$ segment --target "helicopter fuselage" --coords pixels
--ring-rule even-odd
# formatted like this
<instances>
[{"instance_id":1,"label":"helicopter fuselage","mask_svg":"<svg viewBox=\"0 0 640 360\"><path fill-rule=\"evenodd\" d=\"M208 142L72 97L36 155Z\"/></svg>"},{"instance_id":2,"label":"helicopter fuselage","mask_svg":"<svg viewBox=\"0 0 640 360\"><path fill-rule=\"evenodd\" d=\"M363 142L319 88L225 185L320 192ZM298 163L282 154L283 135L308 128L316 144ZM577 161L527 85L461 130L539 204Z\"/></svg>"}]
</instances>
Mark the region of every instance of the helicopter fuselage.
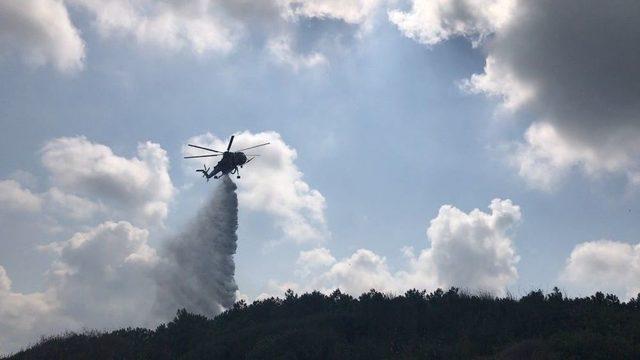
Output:
<instances>
[{"instance_id":1,"label":"helicopter fuselage","mask_svg":"<svg viewBox=\"0 0 640 360\"><path fill-rule=\"evenodd\" d=\"M245 164L249 163L259 155L249 155L249 159L244 152L246 150L253 149L270 144L269 142L264 143L252 146L242 149L239 151L230 151L235 136L231 135L226 151L222 152L211 148L192 144L187 144L187 146L215 153L213 154L201 155L185 156L184 159L203 158L222 156L221 160L215 165L213 169L209 169L205 163L203 169L197 169L196 172L202 173L207 180L208 181L211 177L216 178L229 174L237 174L236 178L240 178L239 169Z\"/></svg>"},{"instance_id":2,"label":"helicopter fuselage","mask_svg":"<svg viewBox=\"0 0 640 360\"><path fill-rule=\"evenodd\" d=\"M224 152L221 160L216 164L211 172L206 176L216 178L228 174L237 172L238 167L242 167L247 161L247 156L242 152L233 152L228 151ZM216 174L221 173L220 176Z\"/></svg>"}]
</instances>

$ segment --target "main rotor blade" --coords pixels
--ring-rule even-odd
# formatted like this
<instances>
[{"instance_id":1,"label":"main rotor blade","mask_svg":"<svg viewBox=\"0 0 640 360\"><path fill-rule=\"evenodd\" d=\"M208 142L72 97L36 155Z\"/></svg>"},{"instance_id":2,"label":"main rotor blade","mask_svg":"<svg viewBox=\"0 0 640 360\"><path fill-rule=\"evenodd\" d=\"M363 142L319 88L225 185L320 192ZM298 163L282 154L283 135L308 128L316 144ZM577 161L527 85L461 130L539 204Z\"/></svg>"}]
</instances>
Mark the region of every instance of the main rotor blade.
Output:
<instances>
[{"instance_id":1,"label":"main rotor blade","mask_svg":"<svg viewBox=\"0 0 640 360\"><path fill-rule=\"evenodd\" d=\"M270 142L265 143L261 144L246 148L239 150L237 151L240 152L251 149L263 146L270 144Z\"/></svg>"},{"instance_id":2,"label":"main rotor blade","mask_svg":"<svg viewBox=\"0 0 640 360\"><path fill-rule=\"evenodd\" d=\"M234 139L234 135L232 135L229 142L227 149L227 151L230 151L230 149L232 145Z\"/></svg>"},{"instance_id":3,"label":"main rotor blade","mask_svg":"<svg viewBox=\"0 0 640 360\"><path fill-rule=\"evenodd\" d=\"M219 153L223 153L223 152L216 150L200 146L191 144L188 144L188 146L200 149L214 152Z\"/></svg>"},{"instance_id":4,"label":"main rotor blade","mask_svg":"<svg viewBox=\"0 0 640 360\"><path fill-rule=\"evenodd\" d=\"M212 154L208 155L192 156L188 156L184 157L184 159L201 158L206 157L210 157L221 156L221 154Z\"/></svg>"}]
</instances>

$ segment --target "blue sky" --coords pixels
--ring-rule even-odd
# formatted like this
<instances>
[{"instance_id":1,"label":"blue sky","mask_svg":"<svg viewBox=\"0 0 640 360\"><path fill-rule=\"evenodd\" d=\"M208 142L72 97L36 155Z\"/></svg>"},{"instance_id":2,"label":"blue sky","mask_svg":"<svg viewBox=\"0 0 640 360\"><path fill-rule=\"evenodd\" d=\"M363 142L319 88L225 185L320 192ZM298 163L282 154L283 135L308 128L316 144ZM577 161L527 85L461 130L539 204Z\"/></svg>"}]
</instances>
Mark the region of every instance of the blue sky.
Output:
<instances>
[{"instance_id":1,"label":"blue sky","mask_svg":"<svg viewBox=\"0 0 640 360\"><path fill-rule=\"evenodd\" d=\"M601 288L627 298L639 290L638 197L640 144L634 136L639 130L634 69L616 57L637 53L637 29L622 10L598 15L596 2L571 19L580 6L570 2L562 10L551 2L493 1L485 7L474 1L463 1L458 9L446 0L415 0L402 4L373 1L333 2L291 2L288 15L273 16L269 0L251 10L224 1L180 6L120 0L109 3L129 8L130 23L116 25L90 1L46 1L0 5L0 11L18 20L0 28L0 104L0 181L0 223L6 229L0 239L0 279L11 279L5 294L20 294L18 311L33 311L54 324L49 327L108 326L97 316L46 309L52 290L62 293L52 277L61 264L73 269L62 244L53 252L42 248L50 243L63 244L76 233L87 234L106 221L125 221L149 233L142 244L156 250L192 218L216 184L202 182L193 172L195 163L183 161L184 145L194 137L214 144L243 131L247 139L277 139L279 145L259 149L266 157L262 165L247 166L240 181L240 218L236 271L239 297L257 298L292 287L299 291L340 286L357 294L361 283L397 292L408 286L456 286L522 295L532 289L560 286L574 296ZM144 175L159 176L135 205L92 190L90 175L71 167L96 165L51 155L52 147L65 154L74 147L124 160L122 173L105 175L103 185L129 195L124 174L136 175L142 158ZM588 35L590 23L582 18L623 24L589 42L572 41L571 20ZM78 199L54 200L53 187L100 207L95 215L70 217L61 213ZM292 236L286 224L300 219L321 235L307 238ZM141 24L169 14L182 31L160 26L147 34ZM0 349L11 349L34 336L34 331L14 331ZM33 24L40 20L28 6L40 7L57 25L44 30ZM135 210L151 203L166 205L166 213L146 218ZM253 191L263 192L284 210L262 201L242 202ZM146 161L138 145L149 141L158 145ZM285 190L302 181L309 187L282 200ZM28 320L1 319L0 323L17 328ZM639 9L631 2L619 2L630 14ZM308 211L321 213L322 221L311 220ZM549 38L548 27L559 31L557 38ZM214 38L201 37L203 32L216 30ZM503 199L491 210L487 208L493 199ZM260 184L261 176L274 184ZM57 30L65 35L46 35Z\"/></svg>"}]
</instances>

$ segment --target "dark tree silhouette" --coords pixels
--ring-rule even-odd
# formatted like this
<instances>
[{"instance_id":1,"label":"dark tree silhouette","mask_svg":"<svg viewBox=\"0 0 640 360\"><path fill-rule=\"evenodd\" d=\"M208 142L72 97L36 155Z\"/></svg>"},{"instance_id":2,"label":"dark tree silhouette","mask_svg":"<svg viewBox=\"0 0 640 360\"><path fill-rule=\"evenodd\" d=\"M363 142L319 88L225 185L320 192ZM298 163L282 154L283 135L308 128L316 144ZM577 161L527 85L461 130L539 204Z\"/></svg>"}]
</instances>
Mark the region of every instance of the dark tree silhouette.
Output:
<instances>
[{"instance_id":1,"label":"dark tree silhouette","mask_svg":"<svg viewBox=\"0 0 640 360\"><path fill-rule=\"evenodd\" d=\"M69 333L44 339L36 345L13 355L11 359L231 359L379 359L386 358L465 359L469 358L526 359L605 358L640 359L640 295L624 304L613 294L598 293L585 298L566 298L557 287L547 294L538 289L517 300L512 297L496 298L488 294L480 295L468 294L455 287L445 291L439 289L433 292L413 289L400 296L393 296L372 289L356 298L335 289L329 296L316 291L299 295L289 290L283 299L269 298L248 304L241 300L212 320L180 309L172 321L153 330L128 328L104 333L92 331L79 334Z\"/></svg>"}]
</instances>

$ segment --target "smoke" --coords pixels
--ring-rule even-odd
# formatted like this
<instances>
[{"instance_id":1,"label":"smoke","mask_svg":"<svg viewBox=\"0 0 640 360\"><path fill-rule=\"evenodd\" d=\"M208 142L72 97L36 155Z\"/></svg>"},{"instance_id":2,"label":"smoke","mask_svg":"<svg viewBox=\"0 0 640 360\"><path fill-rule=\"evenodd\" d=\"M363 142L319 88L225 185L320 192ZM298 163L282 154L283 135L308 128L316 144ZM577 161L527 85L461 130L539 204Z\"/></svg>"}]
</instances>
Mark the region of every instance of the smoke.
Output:
<instances>
[{"instance_id":1,"label":"smoke","mask_svg":"<svg viewBox=\"0 0 640 360\"><path fill-rule=\"evenodd\" d=\"M235 266L233 256L237 249L238 203L236 191L237 187L226 175L214 192L213 196L182 233L169 240L164 250L164 259L157 272L157 297L153 312L157 317L164 320L174 315L177 309L184 308L191 312L211 317L234 304L237 287L234 278Z\"/></svg>"}]
</instances>

